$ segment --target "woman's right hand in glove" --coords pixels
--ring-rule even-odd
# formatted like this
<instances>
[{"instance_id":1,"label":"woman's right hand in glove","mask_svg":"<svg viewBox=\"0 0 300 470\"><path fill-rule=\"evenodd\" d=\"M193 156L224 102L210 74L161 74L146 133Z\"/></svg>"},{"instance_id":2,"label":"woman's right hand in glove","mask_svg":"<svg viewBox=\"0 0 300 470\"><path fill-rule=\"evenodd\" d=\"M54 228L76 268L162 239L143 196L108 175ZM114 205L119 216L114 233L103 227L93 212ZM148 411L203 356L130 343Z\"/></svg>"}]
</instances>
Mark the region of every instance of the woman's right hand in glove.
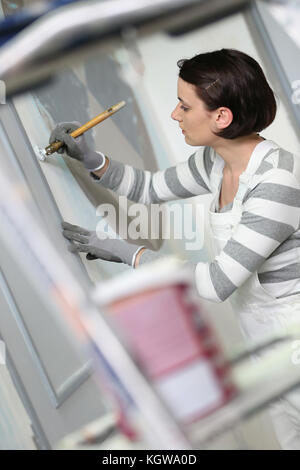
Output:
<instances>
[{"instance_id":1,"label":"woman's right hand in glove","mask_svg":"<svg viewBox=\"0 0 300 470\"><path fill-rule=\"evenodd\" d=\"M91 172L99 170L104 167L106 161L104 156L101 152L97 152L89 148L84 134L75 138L74 138L69 134L78 128L82 125L76 121L71 122L64 122L57 124L50 136L49 141L50 144L56 141L61 141L64 145L58 151L58 153L66 152L71 157L82 162L86 169Z\"/></svg>"}]
</instances>

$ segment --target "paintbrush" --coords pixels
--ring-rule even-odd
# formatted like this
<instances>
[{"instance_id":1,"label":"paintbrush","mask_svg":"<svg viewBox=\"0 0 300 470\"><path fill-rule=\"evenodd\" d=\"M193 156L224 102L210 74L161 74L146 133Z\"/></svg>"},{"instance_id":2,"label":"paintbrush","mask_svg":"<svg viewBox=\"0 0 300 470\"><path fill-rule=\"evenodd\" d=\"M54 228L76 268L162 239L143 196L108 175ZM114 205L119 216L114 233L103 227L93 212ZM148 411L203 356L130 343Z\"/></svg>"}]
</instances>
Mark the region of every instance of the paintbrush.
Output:
<instances>
[{"instance_id":1,"label":"paintbrush","mask_svg":"<svg viewBox=\"0 0 300 470\"><path fill-rule=\"evenodd\" d=\"M83 125L71 133L69 134L74 138L75 138L81 135L90 129L106 119L112 115L125 106L125 101L121 101L107 109ZM35 150L37 156L40 161L45 161L46 157L54 153L64 145L63 142L58 141L51 144L43 149L36 147Z\"/></svg>"}]
</instances>

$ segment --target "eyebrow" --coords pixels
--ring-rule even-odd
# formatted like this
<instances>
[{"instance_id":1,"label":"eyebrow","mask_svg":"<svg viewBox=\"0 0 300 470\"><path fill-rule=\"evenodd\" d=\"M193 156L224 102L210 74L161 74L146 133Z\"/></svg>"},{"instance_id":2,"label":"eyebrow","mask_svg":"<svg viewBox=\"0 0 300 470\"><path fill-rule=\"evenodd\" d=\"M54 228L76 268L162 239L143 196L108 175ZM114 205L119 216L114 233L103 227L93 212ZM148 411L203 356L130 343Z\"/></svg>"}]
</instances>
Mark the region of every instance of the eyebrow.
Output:
<instances>
[{"instance_id":1,"label":"eyebrow","mask_svg":"<svg viewBox=\"0 0 300 470\"><path fill-rule=\"evenodd\" d=\"M189 107L192 107L187 103L182 99L183 98L178 97L178 100L184 104L185 105Z\"/></svg>"}]
</instances>

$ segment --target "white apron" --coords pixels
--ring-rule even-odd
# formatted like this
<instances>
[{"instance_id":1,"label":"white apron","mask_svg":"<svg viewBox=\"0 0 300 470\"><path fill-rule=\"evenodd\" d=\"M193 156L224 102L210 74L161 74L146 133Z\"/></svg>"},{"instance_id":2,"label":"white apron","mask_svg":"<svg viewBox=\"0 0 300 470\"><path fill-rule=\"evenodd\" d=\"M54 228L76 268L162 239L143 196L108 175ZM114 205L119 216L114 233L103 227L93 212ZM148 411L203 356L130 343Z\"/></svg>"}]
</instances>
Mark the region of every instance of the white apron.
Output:
<instances>
[{"instance_id":1,"label":"white apron","mask_svg":"<svg viewBox=\"0 0 300 470\"><path fill-rule=\"evenodd\" d=\"M256 271L249 277L247 281L230 296L229 300L238 319L243 333L247 338L258 339L272 332L283 328L290 322L300 320L300 294L278 299L266 291L260 284ZM230 211L222 213L214 212L218 204L223 172L224 162L220 157L216 159L212 169L212 187L213 197L210 209L210 224L214 254L218 255L225 245L241 218L243 197L250 186L251 179L267 152L272 148L279 148L273 141L265 140L258 145L254 150L249 161L246 171L239 176L239 186ZM300 388L297 391L290 393L270 408L273 423L279 441L283 449L300 449Z\"/></svg>"}]
</instances>

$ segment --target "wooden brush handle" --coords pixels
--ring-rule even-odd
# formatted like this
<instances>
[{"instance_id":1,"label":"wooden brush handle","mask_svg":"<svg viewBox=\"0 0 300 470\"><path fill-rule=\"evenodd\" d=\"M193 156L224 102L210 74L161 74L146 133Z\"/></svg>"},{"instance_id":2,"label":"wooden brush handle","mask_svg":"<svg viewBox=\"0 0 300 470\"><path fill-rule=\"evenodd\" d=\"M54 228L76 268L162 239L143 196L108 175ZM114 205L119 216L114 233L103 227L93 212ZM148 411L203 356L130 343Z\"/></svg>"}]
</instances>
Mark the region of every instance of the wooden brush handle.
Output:
<instances>
[{"instance_id":1,"label":"wooden brush handle","mask_svg":"<svg viewBox=\"0 0 300 470\"><path fill-rule=\"evenodd\" d=\"M88 130L95 126L109 117L120 109L125 105L124 101L121 102L109 108L92 119L71 133L70 135L75 138L81 135Z\"/></svg>"},{"instance_id":2,"label":"wooden brush handle","mask_svg":"<svg viewBox=\"0 0 300 470\"><path fill-rule=\"evenodd\" d=\"M74 131L70 135L75 138L81 135L90 129L106 119L125 106L125 101L122 101L112 106L95 117ZM63 142L55 142L48 146L45 150L46 156L56 152L63 146Z\"/></svg>"}]
</instances>

